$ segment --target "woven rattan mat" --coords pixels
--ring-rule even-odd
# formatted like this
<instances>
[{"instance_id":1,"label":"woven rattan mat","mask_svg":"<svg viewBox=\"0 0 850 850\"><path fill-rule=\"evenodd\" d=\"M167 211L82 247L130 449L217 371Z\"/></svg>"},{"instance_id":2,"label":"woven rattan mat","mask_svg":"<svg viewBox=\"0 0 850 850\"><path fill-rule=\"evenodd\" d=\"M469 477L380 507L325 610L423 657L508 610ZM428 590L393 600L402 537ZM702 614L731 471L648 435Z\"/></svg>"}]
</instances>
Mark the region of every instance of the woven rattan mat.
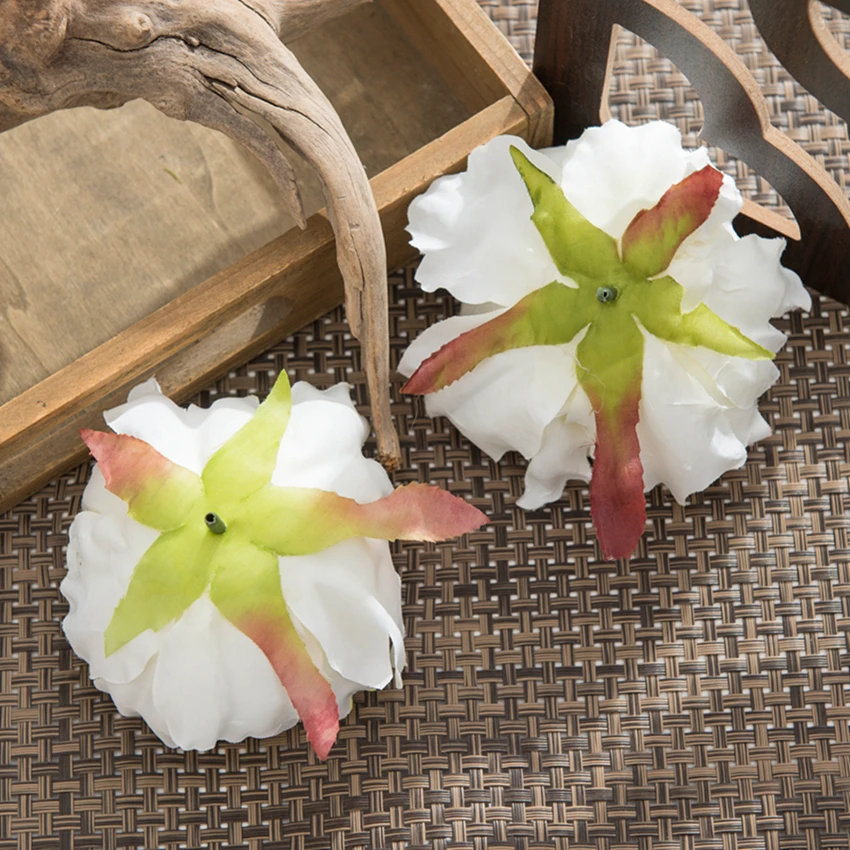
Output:
<instances>
[{"instance_id":1,"label":"woven rattan mat","mask_svg":"<svg viewBox=\"0 0 850 850\"><path fill-rule=\"evenodd\" d=\"M651 529L631 563L605 563L596 554L585 486L571 486L557 505L531 514L515 508L525 464L513 456L497 467L442 421L429 421L418 402L395 396L406 462L396 481L436 481L488 513L492 523L457 546L398 545L397 564L403 578L408 658L404 689L360 696L328 763L317 762L299 728L272 740L223 745L205 755L166 750L139 720L122 718L89 681L87 667L72 655L59 629L67 606L58 594L68 528L89 470L76 469L0 519L0 848L244 848L272 850L343 848L554 848L692 850L850 849L850 503L850 377L847 308L819 298L811 313L780 322L793 336L778 361L783 376L761 405L776 433L750 452L750 462L680 508L660 488L649 496ZM775 120L829 165L843 185L849 147L845 128L793 84L766 53L737 0L688 2L738 47L769 93ZM365 401L358 354L337 311L202 393L201 404L218 394L265 392L279 369L322 386L348 379ZM615 111L630 122L659 116L678 121L691 142L701 122L700 107L683 78L646 46L624 35L612 95ZM415 334L453 309L448 298L421 296L408 269L393 278L391 330L395 358ZM480 0L526 55L532 47L535 3ZM770 201L769 189L741 170L743 188ZM847 20L834 17L838 36L848 33Z\"/></svg>"}]
</instances>

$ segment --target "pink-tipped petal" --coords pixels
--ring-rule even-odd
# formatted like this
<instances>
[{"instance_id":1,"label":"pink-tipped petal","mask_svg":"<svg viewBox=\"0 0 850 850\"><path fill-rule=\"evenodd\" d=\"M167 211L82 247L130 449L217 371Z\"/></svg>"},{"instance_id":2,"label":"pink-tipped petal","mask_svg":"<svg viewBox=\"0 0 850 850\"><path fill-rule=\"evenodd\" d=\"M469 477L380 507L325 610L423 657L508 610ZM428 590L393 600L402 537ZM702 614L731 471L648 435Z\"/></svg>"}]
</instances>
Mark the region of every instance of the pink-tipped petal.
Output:
<instances>
[{"instance_id":1,"label":"pink-tipped petal","mask_svg":"<svg viewBox=\"0 0 850 850\"><path fill-rule=\"evenodd\" d=\"M288 616L282 617L279 611L275 617L260 612L243 617L233 623L261 649L268 659L286 691L304 726L308 739L321 760L326 760L337 737L339 729L339 711L337 701L330 685L310 659L305 646Z\"/></svg>"},{"instance_id":2,"label":"pink-tipped petal","mask_svg":"<svg viewBox=\"0 0 850 850\"><path fill-rule=\"evenodd\" d=\"M82 428L80 435L99 464L107 489L127 503L130 515L143 524L162 531L172 530L181 526L194 505L204 496L203 483L195 473L170 461L147 443L134 437Z\"/></svg>"},{"instance_id":3,"label":"pink-tipped petal","mask_svg":"<svg viewBox=\"0 0 850 850\"><path fill-rule=\"evenodd\" d=\"M488 522L486 515L463 500L436 486L414 483L396 489L387 497L365 505L353 503L348 507L349 521L360 529L361 536L392 540L396 539L430 541L434 542L453 538L477 529Z\"/></svg>"},{"instance_id":4,"label":"pink-tipped petal","mask_svg":"<svg viewBox=\"0 0 850 850\"><path fill-rule=\"evenodd\" d=\"M254 544L282 556L308 555L324 550L345 539L361 537L391 540L401 539L434 541L452 538L475 529L488 522L484 514L462 500L437 487L423 484L412 484L397 489L389 496L367 504L361 504L332 492L303 488L266 487L246 501L240 513L234 517L234 527L243 528Z\"/></svg>"},{"instance_id":5,"label":"pink-tipped petal","mask_svg":"<svg viewBox=\"0 0 850 850\"><path fill-rule=\"evenodd\" d=\"M480 327L461 335L439 349L422 362L418 368L401 389L403 394L424 395L436 392L450 385L472 370L485 359L507 349L501 344L505 332L512 322L511 310Z\"/></svg>"},{"instance_id":6,"label":"pink-tipped petal","mask_svg":"<svg viewBox=\"0 0 850 850\"><path fill-rule=\"evenodd\" d=\"M486 323L457 337L423 361L402 389L404 393L422 395L436 392L450 385L471 371L485 359L509 350L537 345L557 345L569 343L581 329L592 320L591 302L582 296L580 291L558 282L552 282L526 296L510 309Z\"/></svg>"},{"instance_id":7,"label":"pink-tipped petal","mask_svg":"<svg viewBox=\"0 0 850 850\"><path fill-rule=\"evenodd\" d=\"M636 215L627 228L622 238L622 257L625 264L644 277L652 277L664 271L669 265L682 242L707 220L719 196L723 175L711 166L706 166L671 187L652 208L643 210Z\"/></svg>"},{"instance_id":8,"label":"pink-tipped petal","mask_svg":"<svg viewBox=\"0 0 850 850\"><path fill-rule=\"evenodd\" d=\"M603 555L607 558L627 558L634 551L644 531L646 516L646 500L643 483L643 471L640 459L640 449L636 429L639 418L640 392L626 395L614 411L603 409L596 412L597 436L596 449L591 481L591 512Z\"/></svg>"},{"instance_id":9,"label":"pink-tipped petal","mask_svg":"<svg viewBox=\"0 0 850 850\"><path fill-rule=\"evenodd\" d=\"M330 684L315 665L294 625L282 594L278 558L271 553L243 541L237 536L223 544L209 591L211 600L223 616L253 641L265 654L304 724L308 739L321 759L326 759L338 733L339 725L339 711L337 701Z\"/></svg>"}]
</instances>

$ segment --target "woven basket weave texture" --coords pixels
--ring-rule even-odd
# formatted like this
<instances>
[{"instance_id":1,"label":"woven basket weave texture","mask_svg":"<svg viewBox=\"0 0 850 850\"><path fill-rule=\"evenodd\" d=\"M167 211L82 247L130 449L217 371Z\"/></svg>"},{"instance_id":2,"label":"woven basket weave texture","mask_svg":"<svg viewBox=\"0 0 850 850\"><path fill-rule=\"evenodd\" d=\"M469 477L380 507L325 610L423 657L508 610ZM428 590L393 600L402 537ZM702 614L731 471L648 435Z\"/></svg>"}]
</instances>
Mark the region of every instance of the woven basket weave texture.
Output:
<instances>
[{"instance_id":1,"label":"woven basket weave texture","mask_svg":"<svg viewBox=\"0 0 850 850\"><path fill-rule=\"evenodd\" d=\"M650 529L630 563L601 560L590 523L587 486L571 484L558 504L530 514L516 508L526 464L512 454L496 465L444 421L427 419L420 401L394 394L405 459L395 482L428 481L445 487L488 513L492 523L455 545L396 545L395 557L403 582L408 658L404 689L359 696L328 762L317 762L300 727L273 739L221 746L204 754L168 750L139 719L122 718L90 681L86 665L72 655L59 626L68 608L56 589L64 574L66 535L89 473L88 466L71 471L0 519L0 850L100 850L201 847L229 850L514 850L850 850L850 383L848 310L818 297L811 311L778 322L792 337L777 361L782 377L760 404L775 433L750 451L749 462L680 507L661 487L649 494ZM845 187L850 149L846 127L793 82L764 49L742 0L689 0L685 4L732 42L766 89L773 120L825 164ZM266 393L280 369L322 387L347 379L366 413L364 375L341 311L334 311L199 395L201 405L223 394ZM702 110L688 83L669 63L632 35L621 34L611 96L614 114L631 123L660 117L677 123L690 144L697 144ZM391 337L395 363L411 338L455 309L449 297L422 295L409 267L392 276ZM527 0L479 0L527 59L533 47L536 4ZM719 151L718 156L751 197L778 205L768 185ZM829 22L840 41L850 39L848 19L835 13Z\"/></svg>"}]
</instances>

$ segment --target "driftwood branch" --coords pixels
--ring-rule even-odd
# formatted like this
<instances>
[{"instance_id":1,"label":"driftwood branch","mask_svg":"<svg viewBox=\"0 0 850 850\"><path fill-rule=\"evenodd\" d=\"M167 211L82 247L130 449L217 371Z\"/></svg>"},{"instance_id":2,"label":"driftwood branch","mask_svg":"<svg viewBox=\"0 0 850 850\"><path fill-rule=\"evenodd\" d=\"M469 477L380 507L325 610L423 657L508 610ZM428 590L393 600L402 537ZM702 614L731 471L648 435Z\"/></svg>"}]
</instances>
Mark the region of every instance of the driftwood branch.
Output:
<instances>
[{"instance_id":1,"label":"driftwood branch","mask_svg":"<svg viewBox=\"0 0 850 850\"><path fill-rule=\"evenodd\" d=\"M227 134L245 146L268 167L295 217L304 226L304 213L292 169L273 138L250 116L260 118L313 165L323 184L328 213L336 235L338 262L345 282L348 317L354 335L363 338L365 367L369 383L380 456L389 466L398 462L399 448L389 409L389 369L385 248L378 214L364 168L334 108L281 40L302 35L312 26L361 4L364 0L71 0L0 0L0 131L56 110L82 105L110 108L140 97L171 117L199 123Z\"/></svg>"}]
</instances>

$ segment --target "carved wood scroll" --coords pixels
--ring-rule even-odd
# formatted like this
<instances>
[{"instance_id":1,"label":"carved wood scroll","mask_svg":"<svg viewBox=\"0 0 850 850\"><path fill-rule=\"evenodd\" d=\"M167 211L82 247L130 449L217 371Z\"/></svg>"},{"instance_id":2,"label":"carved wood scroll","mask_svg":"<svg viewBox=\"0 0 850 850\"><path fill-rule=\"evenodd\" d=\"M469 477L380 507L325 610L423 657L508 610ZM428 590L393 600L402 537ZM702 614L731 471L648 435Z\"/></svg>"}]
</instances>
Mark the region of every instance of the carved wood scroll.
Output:
<instances>
[{"instance_id":1,"label":"carved wood scroll","mask_svg":"<svg viewBox=\"0 0 850 850\"><path fill-rule=\"evenodd\" d=\"M728 45L707 26L673 0L540 0L534 71L555 100L555 130L556 144L578 136L588 127L598 124L606 101L612 53L612 29L618 23L660 49L687 76L703 102L706 119L702 137L744 161L772 185L792 209L799 226L799 235L792 222L750 203L736 221L738 232L756 232L770 236L778 233L790 239L782 261L799 273L808 286L850 303L850 204L833 178L804 151L770 123L769 110L756 81ZM749 0L755 17L779 17L780 6L787 11L807 6L809 0ZM841 98L833 103L850 105L848 83L843 80ZM831 0L833 6L850 11L850 0ZM788 38L780 49L790 54L797 48ZM840 77L846 65L834 68ZM787 65L793 74L795 61ZM779 43L771 28L771 39ZM843 111L833 106L847 120Z\"/></svg>"},{"instance_id":2,"label":"carved wood scroll","mask_svg":"<svg viewBox=\"0 0 850 850\"><path fill-rule=\"evenodd\" d=\"M223 132L250 150L270 170L294 215L303 227L304 213L293 170L276 142L279 133L314 166L323 184L328 213L336 235L338 262L345 282L347 315L354 335L363 337L365 370L370 389L379 456L389 466L396 465L401 454L389 407L389 357L386 254L379 217L366 174L333 106L282 42L367 0L0 0L0 132L58 109L82 105L111 108L137 98L145 99L169 116L198 123Z\"/></svg>"},{"instance_id":3,"label":"carved wood scroll","mask_svg":"<svg viewBox=\"0 0 850 850\"><path fill-rule=\"evenodd\" d=\"M791 74L826 106L841 117L845 122L850 123L850 58L831 34L822 15L822 8L818 0L749 0L750 9L756 24L768 47ZM850 14L850 0L826 0L835 8Z\"/></svg>"}]
</instances>

